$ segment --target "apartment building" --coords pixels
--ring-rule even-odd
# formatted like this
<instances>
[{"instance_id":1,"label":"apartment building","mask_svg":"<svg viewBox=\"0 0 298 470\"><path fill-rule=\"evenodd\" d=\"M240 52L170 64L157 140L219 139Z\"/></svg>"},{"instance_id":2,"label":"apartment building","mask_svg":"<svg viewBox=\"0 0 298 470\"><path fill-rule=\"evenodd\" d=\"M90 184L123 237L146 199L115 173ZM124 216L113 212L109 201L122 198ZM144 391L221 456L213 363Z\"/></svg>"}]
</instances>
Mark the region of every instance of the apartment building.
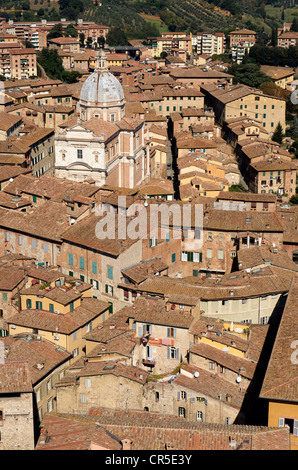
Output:
<instances>
[{"instance_id":1,"label":"apartment building","mask_svg":"<svg viewBox=\"0 0 298 470\"><path fill-rule=\"evenodd\" d=\"M289 161L281 156L273 155L268 155L265 161L254 162L252 161L250 165L250 175L249 179L250 181L249 186L251 191L263 194L266 193L273 193L290 198L296 191L296 176L298 167L296 161Z\"/></svg>"},{"instance_id":2,"label":"apartment building","mask_svg":"<svg viewBox=\"0 0 298 470\"><path fill-rule=\"evenodd\" d=\"M84 334L96 327L101 323L103 314L108 312L109 303L91 297L91 285L75 279L70 279L57 272L56 278L49 282L39 282L35 279L29 280L29 285L20 290L20 311L11 317L8 321L9 331L9 335L24 333L25 332L38 334L50 342L62 348L70 353L72 362L83 356L85 343Z\"/></svg>"},{"instance_id":3,"label":"apartment building","mask_svg":"<svg viewBox=\"0 0 298 470\"><path fill-rule=\"evenodd\" d=\"M32 334L31 331L18 334L13 334L2 339L5 353L5 361L0 366L0 375L6 379L2 381L0 392L1 424L1 439L0 448L4 450L33 450L36 443L36 438L39 434L39 425L45 414L56 409L56 395L55 384L63 377L71 356L66 350L47 340L40 335ZM16 430L16 420L18 425Z\"/></svg>"},{"instance_id":4,"label":"apartment building","mask_svg":"<svg viewBox=\"0 0 298 470\"><path fill-rule=\"evenodd\" d=\"M230 39L230 48L240 43L247 43L251 46L255 44L256 40L256 36L257 34L256 32L252 30L245 29L239 30L236 30L229 33Z\"/></svg>"},{"instance_id":5,"label":"apartment building","mask_svg":"<svg viewBox=\"0 0 298 470\"><path fill-rule=\"evenodd\" d=\"M224 33L213 33L203 32L197 34L196 37L192 36L197 40L194 41L195 51L198 55L205 54L211 56L216 54L217 55L224 54L226 46L226 41Z\"/></svg>"},{"instance_id":6,"label":"apartment building","mask_svg":"<svg viewBox=\"0 0 298 470\"><path fill-rule=\"evenodd\" d=\"M213 108L216 117L216 121L221 125L226 121L232 118L237 118L243 116L261 121L263 127L271 136L279 123L285 130L285 100L283 99L264 94L258 90L243 85L225 86L223 87L211 85L201 85L201 90L205 95L205 100L207 105Z\"/></svg>"},{"instance_id":7,"label":"apartment building","mask_svg":"<svg viewBox=\"0 0 298 470\"><path fill-rule=\"evenodd\" d=\"M84 25L83 22L79 23L78 21L78 23L75 27L79 34L83 34L84 36L84 44L86 45L88 41L89 37L90 38L92 39L92 43L93 45L97 43L98 43L98 39L103 37L105 40L107 36L109 31L109 27L107 26L94 24L88 24Z\"/></svg>"},{"instance_id":8,"label":"apartment building","mask_svg":"<svg viewBox=\"0 0 298 470\"><path fill-rule=\"evenodd\" d=\"M260 69L264 73L271 78L271 79L275 84L283 89L287 90L291 90L290 84L294 81L295 77L295 70L289 67L278 67L265 65L261 65Z\"/></svg>"},{"instance_id":9,"label":"apartment building","mask_svg":"<svg viewBox=\"0 0 298 470\"><path fill-rule=\"evenodd\" d=\"M285 32L279 35L277 39L277 46L280 47L284 48L288 48L291 46L297 46L298 42L298 32L290 31L286 32Z\"/></svg>"},{"instance_id":10,"label":"apartment building","mask_svg":"<svg viewBox=\"0 0 298 470\"><path fill-rule=\"evenodd\" d=\"M60 50L68 52L75 54L80 52L80 42L78 39L69 37L62 37L58 38L54 38L48 41L49 45L49 49L53 49Z\"/></svg>"},{"instance_id":11,"label":"apartment building","mask_svg":"<svg viewBox=\"0 0 298 470\"><path fill-rule=\"evenodd\" d=\"M26 48L24 49L15 49L10 51L10 78L17 79L27 79L33 77L37 77L37 64L36 53L35 49Z\"/></svg>"}]
</instances>

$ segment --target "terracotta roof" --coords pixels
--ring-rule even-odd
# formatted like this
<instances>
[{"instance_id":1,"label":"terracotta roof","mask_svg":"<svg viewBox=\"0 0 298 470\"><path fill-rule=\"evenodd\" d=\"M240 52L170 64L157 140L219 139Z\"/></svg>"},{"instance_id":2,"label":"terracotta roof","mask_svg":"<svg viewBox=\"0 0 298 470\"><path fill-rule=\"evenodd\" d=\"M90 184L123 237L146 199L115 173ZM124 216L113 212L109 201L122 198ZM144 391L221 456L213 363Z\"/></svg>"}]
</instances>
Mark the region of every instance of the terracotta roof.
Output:
<instances>
[{"instance_id":1,"label":"terracotta roof","mask_svg":"<svg viewBox=\"0 0 298 470\"><path fill-rule=\"evenodd\" d=\"M0 394L5 393L20 393L33 392L33 390L28 363L20 361L11 361L5 360L5 362L0 364Z\"/></svg>"},{"instance_id":2,"label":"terracotta roof","mask_svg":"<svg viewBox=\"0 0 298 470\"><path fill-rule=\"evenodd\" d=\"M129 267L122 270L122 274L138 284L146 279L150 273L155 274L165 270L169 267L158 258L153 258L153 259L142 261L142 262Z\"/></svg>"},{"instance_id":3,"label":"terracotta roof","mask_svg":"<svg viewBox=\"0 0 298 470\"><path fill-rule=\"evenodd\" d=\"M28 174L31 173L31 170L26 168L22 168L18 166L5 165L1 165L0 177L0 181L2 182L7 181L12 178L14 179L20 175L24 174Z\"/></svg>"},{"instance_id":4,"label":"terracotta roof","mask_svg":"<svg viewBox=\"0 0 298 470\"><path fill-rule=\"evenodd\" d=\"M101 314L109 308L109 304L94 298L83 298L80 306L73 310L75 311L64 314L51 313L47 311L31 309L29 310L24 310L20 313L15 315L9 319L9 324L13 324L29 328L36 328L36 329L69 335L75 331L99 316Z\"/></svg>"},{"instance_id":5,"label":"terracotta roof","mask_svg":"<svg viewBox=\"0 0 298 470\"><path fill-rule=\"evenodd\" d=\"M298 399L298 364L295 352L297 339L298 323L298 283L293 280L282 316L264 379L260 395L263 398L297 403Z\"/></svg>"},{"instance_id":6,"label":"terracotta roof","mask_svg":"<svg viewBox=\"0 0 298 470\"><path fill-rule=\"evenodd\" d=\"M243 248L237 251L237 257L239 269L243 270L249 268L268 265L276 266L281 268L298 272L298 265L292 261L287 251L279 249L273 247L263 246L252 246L249 248Z\"/></svg>"},{"instance_id":7,"label":"terracotta roof","mask_svg":"<svg viewBox=\"0 0 298 470\"><path fill-rule=\"evenodd\" d=\"M211 209L204 215L204 229L209 230L207 229L237 232L247 231L260 232L283 232L283 228L276 214L277 213L250 211L230 211Z\"/></svg>"},{"instance_id":8,"label":"terracotta roof","mask_svg":"<svg viewBox=\"0 0 298 470\"><path fill-rule=\"evenodd\" d=\"M118 224L116 219L115 228L115 238L106 238L102 239L96 235L97 231L97 224L100 224L102 218L104 222L104 217L98 216L93 213L82 220L79 221L63 233L62 238L68 242L85 246L114 256L118 256L125 251L137 241L129 238L124 239L118 238ZM129 217L126 222L129 223Z\"/></svg>"},{"instance_id":9,"label":"terracotta roof","mask_svg":"<svg viewBox=\"0 0 298 470\"><path fill-rule=\"evenodd\" d=\"M236 445L235 449L252 450L269 450L282 449L289 450L289 430L285 428L272 428L255 426L235 425L222 425L215 423L191 423L182 418L141 411L119 411L100 408L94 408L90 410L89 416L76 416L53 413L46 414L42 422L42 426L49 438L43 445L39 440L35 450L88 450L93 443L108 450L122 450L122 445L119 441L128 438L132 443L133 451L144 450L165 451L170 443L177 450L228 450L232 449L231 444L231 437L235 437Z\"/></svg>"},{"instance_id":10,"label":"terracotta roof","mask_svg":"<svg viewBox=\"0 0 298 470\"><path fill-rule=\"evenodd\" d=\"M1 112L0 115L0 130L2 130L6 131L18 123L20 123L22 120L23 119L19 116L9 114L5 112Z\"/></svg>"},{"instance_id":11,"label":"terracotta roof","mask_svg":"<svg viewBox=\"0 0 298 470\"><path fill-rule=\"evenodd\" d=\"M17 212L12 212L9 218L5 217L0 217L0 227L20 233L25 233L31 236L48 240L53 240L57 242L61 241L61 235L69 225L69 218L67 214L65 205L50 201L45 201L43 204L34 209L31 213Z\"/></svg>"},{"instance_id":12,"label":"terracotta roof","mask_svg":"<svg viewBox=\"0 0 298 470\"><path fill-rule=\"evenodd\" d=\"M0 290L3 291L11 291L14 289L25 279L26 273L25 269L24 269L17 267L5 266L1 266L0 269Z\"/></svg>"},{"instance_id":13,"label":"terracotta roof","mask_svg":"<svg viewBox=\"0 0 298 470\"><path fill-rule=\"evenodd\" d=\"M139 322L171 326L174 326L178 328L189 328L192 324L194 320L192 314L181 309L178 315L176 310L169 309L165 300L148 298L142 296L136 298L131 309L131 315L135 321Z\"/></svg>"},{"instance_id":14,"label":"terracotta roof","mask_svg":"<svg viewBox=\"0 0 298 470\"><path fill-rule=\"evenodd\" d=\"M21 333L16 335L12 335L2 338L3 343L8 352L4 362L8 364L19 362L27 364L28 382L33 386L57 367L71 358L71 354L61 347L56 345L42 337L29 333ZM14 376L11 381L11 387L16 382Z\"/></svg>"}]
</instances>

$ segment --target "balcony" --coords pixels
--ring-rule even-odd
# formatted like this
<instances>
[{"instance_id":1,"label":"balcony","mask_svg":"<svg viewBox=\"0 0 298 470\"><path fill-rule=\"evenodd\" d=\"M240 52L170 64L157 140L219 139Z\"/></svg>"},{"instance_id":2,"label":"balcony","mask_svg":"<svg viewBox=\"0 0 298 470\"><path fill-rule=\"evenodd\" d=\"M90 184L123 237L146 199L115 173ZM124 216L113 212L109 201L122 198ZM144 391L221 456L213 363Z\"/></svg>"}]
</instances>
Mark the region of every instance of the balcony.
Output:
<instances>
[{"instance_id":1,"label":"balcony","mask_svg":"<svg viewBox=\"0 0 298 470\"><path fill-rule=\"evenodd\" d=\"M148 359L142 359L142 364L147 367L154 367L156 364L156 358L150 357L146 358Z\"/></svg>"}]
</instances>

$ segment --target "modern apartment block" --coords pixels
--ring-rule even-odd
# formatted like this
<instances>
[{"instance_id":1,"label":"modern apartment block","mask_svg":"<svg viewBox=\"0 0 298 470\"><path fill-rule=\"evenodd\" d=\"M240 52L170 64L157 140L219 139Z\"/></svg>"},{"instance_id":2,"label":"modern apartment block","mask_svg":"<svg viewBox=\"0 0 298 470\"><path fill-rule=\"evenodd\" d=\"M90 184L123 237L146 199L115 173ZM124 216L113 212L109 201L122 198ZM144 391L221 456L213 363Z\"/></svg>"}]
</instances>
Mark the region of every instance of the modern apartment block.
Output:
<instances>
[{"instance_id":1,"label":"modern apartment block","mask_svg":"<svg viewBox=\"0 0 298 470\"><path fill-rule=\"evenodd\" d=\"M230 32L230 47L231 47L235 46L240 43L246 42L252 45L256 42L256 37L257 33L254 31L246 29L241 29L243 30L237 30Z\"/></svg>"},{"instance_id":2,"label":"modern apartment block","mask_svg":"<svg viewBox=\"0 0 298 470\"><path fill-rule=\"evenodd\" d=\"M27 79L31 77L37 76L37 67L36 52L34 48L23 48L25 49L19 48L21 49L15 49L10 52L10 78L21 79Z\"/></svg>"},{"instance_id":3,"label":"modern apartment block","mask_svg":"<svg viewBox=\"0 0 298 470\"><path fill-rule=\"evenodd\" d=\"M198 33L193 44L197 54L205 54L212 55L216 54L219 55L225 52L226 45L226 41L224 33L215 33L201 32L203 33Z\"/></svg>"}]
</instances>

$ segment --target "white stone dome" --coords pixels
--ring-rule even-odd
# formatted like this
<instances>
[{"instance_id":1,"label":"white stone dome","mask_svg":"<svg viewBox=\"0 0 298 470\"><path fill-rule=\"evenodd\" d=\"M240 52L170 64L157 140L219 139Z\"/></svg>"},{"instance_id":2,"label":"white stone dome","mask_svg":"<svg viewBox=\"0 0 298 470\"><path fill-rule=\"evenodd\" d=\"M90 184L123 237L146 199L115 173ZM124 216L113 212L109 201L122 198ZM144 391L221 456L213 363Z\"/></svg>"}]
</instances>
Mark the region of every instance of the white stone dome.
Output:
<instances>
[{"instance_id":1,"label":"white stone dome","mask_svg":"<svg viewBox=\"0 0 298 470\"><path fill-rule=\"evenodd\" d=\"M87 78L82 87L80 96L80 100L89 103L106 104L124 101L124 95L122 87L120 83L114 75L110 73L107 67L105 54L102 52L101 56L97 58L94 72Z\"/></svg>"}]
</instances>

